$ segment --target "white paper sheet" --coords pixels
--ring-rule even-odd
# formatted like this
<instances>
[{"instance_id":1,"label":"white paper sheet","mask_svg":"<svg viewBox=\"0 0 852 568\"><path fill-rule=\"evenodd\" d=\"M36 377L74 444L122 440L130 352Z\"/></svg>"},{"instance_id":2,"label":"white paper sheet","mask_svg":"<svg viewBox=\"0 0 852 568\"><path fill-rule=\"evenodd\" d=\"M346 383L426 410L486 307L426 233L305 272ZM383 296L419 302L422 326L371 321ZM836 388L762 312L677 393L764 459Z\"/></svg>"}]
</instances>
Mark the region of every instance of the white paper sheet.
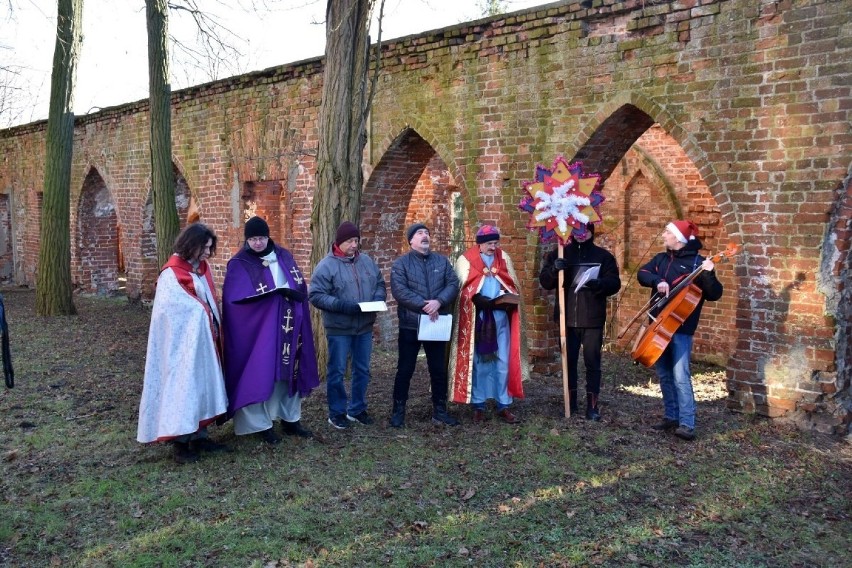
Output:
<instances>
[{"instance_id":1,"label":"white paper sheet","mask_svg":"<svg viewBox=\"0 0 852 568\"><path fill-rule=\"evenodd\" d=\"M378 312L387 311L387 307L386 302L382 301L371 301L369 302L360 302L359 305L362 312Z\"/></svg>"},{"instance_id":2,"label":"white paper sheet","mask_svg":"<svg viewBox=\"0 0 852 568\"><path fill-rule=\"evenodd\" d=\"M575 279L576 284L575 289L575 294L585 285L587 281L597 278L599 274L600 268L599 266L592 266L584 271L583 273L578 275Z\"/></svg>"},{"instance_id":3,"label":"white paper sheet","mask_svg":"<svg viewBox=\"0 0 852 568\"><path fill-rule=\"evenodd\" d=\"M433 322L428 315L421 314L419 320L418 339L422 341L447 341L450 339L452 326L452 315L439 315L438 319Z\"/></svg>"}]
</instances>

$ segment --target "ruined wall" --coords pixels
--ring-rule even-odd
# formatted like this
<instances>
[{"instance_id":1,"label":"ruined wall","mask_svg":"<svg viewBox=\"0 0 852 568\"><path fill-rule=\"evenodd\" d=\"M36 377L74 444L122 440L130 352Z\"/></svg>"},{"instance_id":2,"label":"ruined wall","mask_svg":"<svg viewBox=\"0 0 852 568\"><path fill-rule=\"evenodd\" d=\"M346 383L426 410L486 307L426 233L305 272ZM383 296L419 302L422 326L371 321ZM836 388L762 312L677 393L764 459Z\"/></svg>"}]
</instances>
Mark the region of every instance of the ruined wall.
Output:
<instances>
[{"instance_id":1,"label":"ruined wall","mask_svg":"<svg viewBox=\"0 0 852 568\"><path fill-rule=\"evenodd\" d=\"M849 388L838 376L838 345L848 345L848 330L836 324L849 310L829 299L840 294L846 273L823 279L822 259L848 222L848 208L837 208L837 189L846 175L850 153L850 18L846 3L827 0L776 1L762 0L597 0L554 4L393 41L383 46L382 70L369 125L362 230L367 251L376 256L387 275L388 262L406 248L402 234L406 222L419 217L447 236L454 226L447 196L461 194L466 236L482 222L498 223L518 271L530 279L522 294L530 348L539 373L550 373L554 330L547 298L534 282L542 252L517 209L522 182L531 178L536 163L550 164L557 154L583 161L587 172L598 171L606 181L604 210L611 246L619 251L626 282L645 251L659 251L658 232L673 215L694 217L711 252L732 240L742 244L742 253L719 271L728 292L722 303L708 310L695 349L727 365L731 408L775 416L794 410L822 413L830 392ZM272 230L305 268L311 245L309 229L323 60L311 60L183 90L173 95L173 135L175 168L185 178L194 211L222 237L213 275L221 282L226 258L240 246L243 221L254 212L278 218ZM144 100L77 119L71 225L76 227L85 177L94 167L113 198L130 296L146 294L156 270L143 245L152 228L144 207L149 195L147 106ZM15 283L32 285L37 263L44 122L0 132L0 193L10 195ZM832 415L824 429L842 430L848 417ZM633 306L643 290L623 291L625 309ZM383 322L383 335L393 333L392 321ZM620 305L616 321L626 319Z\"/></svg>"}]
</instances>

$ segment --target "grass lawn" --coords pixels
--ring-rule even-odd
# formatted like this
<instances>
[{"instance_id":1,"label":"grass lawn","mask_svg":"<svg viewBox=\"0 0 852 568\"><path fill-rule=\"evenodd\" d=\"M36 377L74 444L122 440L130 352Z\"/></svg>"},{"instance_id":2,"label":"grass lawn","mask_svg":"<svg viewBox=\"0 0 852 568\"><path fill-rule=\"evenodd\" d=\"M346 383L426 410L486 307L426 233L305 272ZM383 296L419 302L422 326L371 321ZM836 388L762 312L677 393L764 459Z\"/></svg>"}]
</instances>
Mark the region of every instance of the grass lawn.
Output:
<instances>
[{"instance_id":1,"label":"grass lawn","mask_svg":"<svg viewBox=\"0 0 852 568\"><path fill-rule=\"evenodd\" d=\"M846 442L798 431L788 425L725 410L724 369L695 366L699 438L690 444L649 428L660 416L662 404L652 373L621 356L606 354L601 423L563 419L560 376L526 383L527 398L514 406L524 422L513 427L491 419L474 427L467 409L449 405L464 424L456 429L431 426L425 360L417 365L405 430L387 427L396 353L376 350L369 396L376 424L335 431L327 425L324 387L315 392L303 405L303 424L316 432L315 440L287 439L273 449L251 436L236 438L230 424L210 429L213 438L233 446L233 454L205 455L201 463L179 466L172 461L168 445L142 446L134 441L150 310L118 300L77 297L78 317L36 318L32 290L4 289L17 386L0 391L0 489L0 566L194 566L278 568L292 566L678 566L705 567L848 566L852 551L852 452Z\"/></svg>"}]
</instances>

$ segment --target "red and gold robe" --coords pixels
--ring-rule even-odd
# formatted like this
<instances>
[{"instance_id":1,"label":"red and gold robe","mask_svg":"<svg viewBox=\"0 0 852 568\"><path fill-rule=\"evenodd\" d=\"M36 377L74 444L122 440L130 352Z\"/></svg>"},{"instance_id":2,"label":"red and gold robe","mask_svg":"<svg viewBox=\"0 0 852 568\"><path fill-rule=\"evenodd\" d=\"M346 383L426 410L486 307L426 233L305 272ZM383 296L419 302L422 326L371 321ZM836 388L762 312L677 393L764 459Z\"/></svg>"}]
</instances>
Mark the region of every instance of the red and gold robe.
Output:
<instances>
[{"instance_id":1,"label":"red and gold robe","mask_svg":"<svg viewBox=\"0 0 852 568\"><path fill-rule=\"evenodd\" d=\"M495 252L495 258L490 269L482 261L478 246L473 246L456 260L455 269L461 288L454 316L449 368L449 400L458 403L470 403L472 388L472 374L475 350L474 335L476 312L472 299L481 289L487 272L495 276L503 289L512 294L519 294L518 281L510 257L498 247ZM519 307L508 312L510 325L510 337L508 383L508 394L514 398L524 398L522 381L529 378L529 369L526 351L521 341L521 311Z\"/></svg>"}]
</instances>

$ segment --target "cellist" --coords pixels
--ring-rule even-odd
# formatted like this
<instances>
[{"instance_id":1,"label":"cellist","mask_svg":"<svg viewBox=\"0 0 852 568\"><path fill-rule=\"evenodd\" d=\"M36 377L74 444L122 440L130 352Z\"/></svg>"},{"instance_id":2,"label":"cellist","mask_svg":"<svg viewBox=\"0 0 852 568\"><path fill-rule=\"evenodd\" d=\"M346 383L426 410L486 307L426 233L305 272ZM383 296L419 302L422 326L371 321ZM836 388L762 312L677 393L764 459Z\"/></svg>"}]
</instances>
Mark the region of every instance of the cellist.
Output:
<instances>
[{"instance_id":1,"label":"cellist","mask_svg":"<svg viewBox=\"0 0 852 568\"><path fill-rule=\"evenodd\" d=\"M638 280L641 285L652 289L654 294L665 297L684 278L701 266L703 270L693 282L702 292L699 303L674 334L669 343L655 365L655 370L659 379L664 403L664 416L661 422L652 427L657 430L673 431L677 437L687 441L695 439L695 403L690 370L690 362L693 339L704 301L715 301L720 299L723 293L723 286L716 276L713 261L698 254L703 244L697 237L697 226L691 220L674 220L667 224L662 236L666 251L657 254L638 271ZM651 316L658 315L652 310Z\"/></svg>"}]
</instances>

